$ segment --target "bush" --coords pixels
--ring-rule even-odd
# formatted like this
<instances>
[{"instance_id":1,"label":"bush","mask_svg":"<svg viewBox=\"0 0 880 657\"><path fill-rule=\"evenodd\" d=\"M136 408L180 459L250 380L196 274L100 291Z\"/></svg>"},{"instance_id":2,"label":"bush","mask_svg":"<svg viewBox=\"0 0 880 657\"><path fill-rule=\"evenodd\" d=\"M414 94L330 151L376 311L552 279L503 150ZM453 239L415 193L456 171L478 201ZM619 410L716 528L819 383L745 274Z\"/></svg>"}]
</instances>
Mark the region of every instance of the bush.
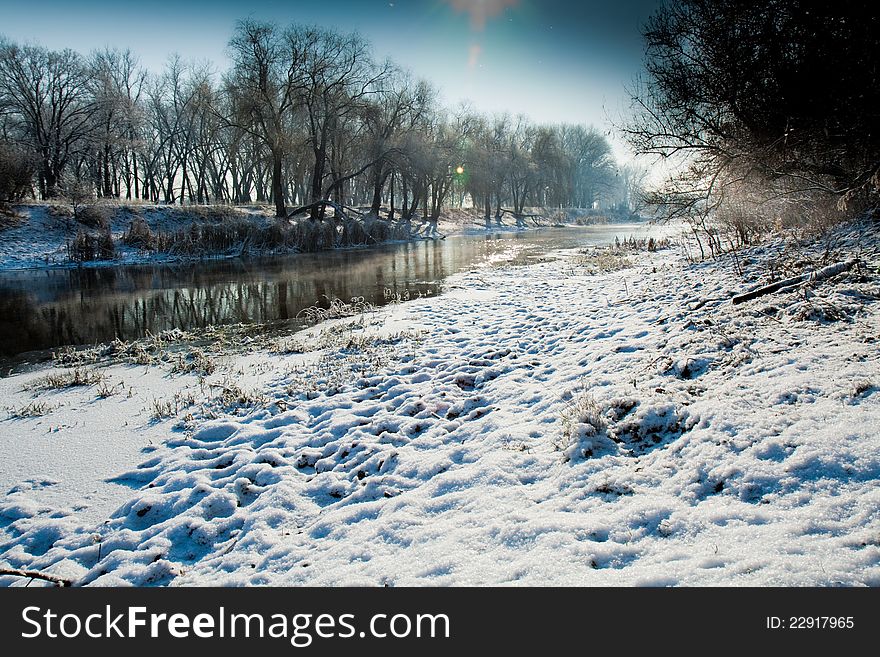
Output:
<instances>
[{"instance_id":1,"label":"bush","mask_svg":"<svg viewBox=\"0 0 880 657\"><path fill-rule=\"evenodd\" d=\"M80 229L72 242L68 246L69 259L76 262L87 262L95 259L96 247L95 240L87 231Z\"/></svg>"},{"instance_id":2,"label":"bush","mask_svg":"<svg viewBox=\"0 0 880 657\"><path fill-rule=\"evenodd\" d=\"M92 204L75 207L75 218L77 222L85 226L103 230L109 228L112 211L108 207L98 204Z\"/></svg>"},{"instance_id":3,"label":"bush","mask_svg":"<svg viewBox=\"0 0 880 657\"><path fill-rule=\"evenodd\" d=\"M115 247L110 230L108 229L101 232L97 240L97 251L98 259L103 260L112 260L115 256Z\"/></svg>"},{"instance_id":4,"label":"bush","mask_svg":"<svg viewBox=\"0 0 880 657\"><path fill-rule=\"evenodd\" d=\"M68 246L69 259L75 262L88 262L98 260L112 260L115 256L115 247L110 230L103 230L97 237L86 230L80 229L74 239Z\"/></svg>"},{"instance_id":5,"label":"bush","mask_svg":"<svg viewBox=\"0 0 880 657\"><path fill-rule=\"evenodd\" d=\"M144 250L152 250L156 248L156 238L146 221L141 217L135 217L131 222L128 230L123 237L123 243L132 247Z\"/></svg>"},{"instance_id":6,"label":"bush","mask_svg":"<svg viewBox=\"0 0 880 657\"><path fill-rule=\"evenodd\" d=\"M32 192L32 182L35 170L33 159L22 151L7 144L0 144L0 205L22 201L21 200Z\"/></svg>"}]
</instances>

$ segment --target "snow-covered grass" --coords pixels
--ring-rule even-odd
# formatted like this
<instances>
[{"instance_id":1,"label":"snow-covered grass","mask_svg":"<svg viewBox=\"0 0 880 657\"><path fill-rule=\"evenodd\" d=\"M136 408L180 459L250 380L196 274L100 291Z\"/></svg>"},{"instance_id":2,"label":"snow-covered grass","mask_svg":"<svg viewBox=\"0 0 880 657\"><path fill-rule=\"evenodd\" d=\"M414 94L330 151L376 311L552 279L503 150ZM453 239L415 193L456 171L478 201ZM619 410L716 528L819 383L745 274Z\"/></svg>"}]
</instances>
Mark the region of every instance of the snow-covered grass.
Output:
<instances>
[{"instance_id":1,"label":"snow-covered grass","mask_svg":"<svg viewBox=\"0 0 880 657\"><path fill-rule=\"evenodd\" d=\"M251 352L212 355L213 371L172 373L173 362L95 364L118 392L102 399L96 385L48 389L33 384L51 373L35 372L0 379L0 393L13 410L0 423L0 482L6 495L0 506L0 565L50 572L82 584L246 585L251 584L386 585L556 584L569 585L880 585L880 270L877 226L866 224L841 232L831 252L822 243L791 253L781 240L715 263L689 264L676 249L627 254L627 267L597 267L574 249L528 267L484 267L451 277L445 295L411 301L357 317L342 317ZM763 281L785 258L802 268L836 257L833 251L861 257L860 267L828 280L733 306L729 297ZM179 403L166 420L151 411L156 400ZM47 403L46 414L15 413L29 403Z\"/></svg>"}]
</instances>

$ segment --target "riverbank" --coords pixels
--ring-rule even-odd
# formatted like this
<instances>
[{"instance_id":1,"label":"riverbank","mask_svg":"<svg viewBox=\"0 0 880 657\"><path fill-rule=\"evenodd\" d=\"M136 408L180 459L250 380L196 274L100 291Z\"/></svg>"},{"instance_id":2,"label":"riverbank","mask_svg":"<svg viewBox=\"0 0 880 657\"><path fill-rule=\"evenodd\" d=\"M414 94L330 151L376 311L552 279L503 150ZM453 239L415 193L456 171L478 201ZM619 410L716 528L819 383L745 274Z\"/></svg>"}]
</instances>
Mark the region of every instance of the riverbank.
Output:
<instances>
[{"instance_id":1,"label":"riverbank","mask_svg":"<svg viewBox=\"0 0 880 657\"><path fill-rule=\"evenodd\" d=\"M249 257L267 257L303 253L301 242L309 241L308 251L318 250L311 241L295 234L284 235L270 208L259 206L171 206L140 204L113 204L86 206L75 210L72 206L44 204L17 205L0 223L0 272L68 268L102 268L135 265L153 265ZM469 235L534 229L535 225L519 227L508 222L486 226L477 211L450 210L439 221L436 232L432 232L428 223L416 222L412 223L413 239L440 239L452 235ZM347 249L401 241L393 232L382 230L380 239L366 239L366 244L354 244ZM77 244L79 235L81 239L91 240L91 244Z\"/></svg>"},{"instance_id":2,"label":"riverbank","mask_svg":"<svg viewBox=\"0 0 880 657\"><path fill-rule=\"evenodd\" d=\"M69 205L43 203L16 206L0 232L0 271L88 268L97 269L135 265L155 265L251 257L267 257L322 250L336 239L328 224L312 224L306 221L281 224L267 208L260 206L181 206L113 203L91 205L75 208ZM347 246L357 246L361 241L370 244L397 239L393 232L385 230L375 239L363 234L347 237Z\"/></svg>"},{"instance_id":3,"label":"riverbank","mask_svg":"<svg viewBox=\"0 0 880 657\"><path fill-rule=\"evenodd\" d=\"M254 584L371 585L477 584L646 585L880 585L880 380L877 226L866 224L800 250L785 249L783 239L715 263L689 264L677 250L623 253L566 251L529 266L487 266L451 276L443 295L343 317L246 353L222 354L207 363L196 351L168 361L91 364L8 377L0 382L9 417L0 422L3 484L1 566L42 570L81 584L237 585ZM856 255L859 267L828 280L731 306L731 295L767 280L768 272L796 271Z\"/></svg>"}]
</instances>

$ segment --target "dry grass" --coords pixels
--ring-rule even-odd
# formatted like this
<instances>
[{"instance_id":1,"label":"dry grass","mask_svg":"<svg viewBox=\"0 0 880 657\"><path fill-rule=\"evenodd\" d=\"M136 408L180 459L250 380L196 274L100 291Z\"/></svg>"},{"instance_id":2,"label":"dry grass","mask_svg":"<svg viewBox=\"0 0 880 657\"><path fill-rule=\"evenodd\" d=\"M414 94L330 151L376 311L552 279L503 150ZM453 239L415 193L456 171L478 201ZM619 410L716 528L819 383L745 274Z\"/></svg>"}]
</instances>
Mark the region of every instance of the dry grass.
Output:
<instances>
[{"instance_id":1,"label":"dry grass","mask_svg":"<svg viewBox=\"0 0 880 657\"><path fill-rule=\"evenodd\" d=\"M379 374L393 363L414 360L416 348L423 338L423 333L415 331L405 331L383 336L371 334L350 328L341 330L337 327L321 333L312 340L302 342L298 346L303 351L327 350L320 357L291 367L286 373L287 378L286 395L293 397L312 398L322 393L332 395L352 385L364 386L366 381Z\"/></svg>"},{"instance_id":2,"label":"dry grass","mask_svg":"<svg viewBox=\"0 0 880 657\"><path fill-rule=\"evenodd\" d=\"M120 383L110 385L108 381L105 380L98 384L96 392L98 398L105 399L116 394L117 388L124 389L124 384Z\"/></svg>"},{"instance_id":3,"label":"dry grass","mask_svg":"<svg viewBox=\"0 0 880 657\"><path fill-rule=\"evenodd\" d=\"M24 419L28 418L41 417L46 415L53 411L57 406L38 400L34 400L20 407L7 407L6 411L10 419Z\"/></svg>"},{"instance_id":4,"label":"dry grass","mask_svg":"<svg viewBox=\"0 0 880 657\"><path fill-rule=\"evenodd\" d=\"M606 247L581 251L575 259L576 264L583 268L589 275L596 275L609 273L629 268L633 266L632 261L628 257L612 247Z\"/></svg>"},{"instance_id":5,"label":"dry grass","mask_svg":"<svg viewBox=\"0 0 880 657\"><path fill-rule=\"evenodd\" d=\"M78 368L59 372L54 372L38 379L29 386L31 388L51 390L75 387L87 387L103 383L106 377L104 373L94 369Z\"/></svg>"},{"instance_id":6,"label":"dry grass","mask_svg":"<svg viewBox=\"0 0 880 657\"><path fill-rule=\"evenodd\" d=\"M194 373L202 375L213 373L217 366L216 358L228 351L252 351L262 348L272 348L278 339L265 324L242 324L233 325L207 326L197 331L185 331L178 329L171 329L136 340L128 341L117 339L111 342L83 349L64 347L53 354L53 360L58 366L73 367L84 367L89 365L117 363L150 366L169 366L171 373ZM204 345L198 348L195 344Z\"/></svg>"},{"instance_id":7,"label":"dry grass","mask_svg":"<svg viewBox=\"0 0 880 657\"><path fill-rule=\"evenodd\" d=\"M196 404L196 398L191 394L176 393L169 399L153 399L151 406L151 420L158 421L177 416L183 409L190 408Z\"/></svg>"},{"instance_id":8,"label":"dry grass","mask_svg":"<svg viewBox=\"0 0 880 657\"><path fill-rule=\"evenodd\" d=\"M375 244L391 240L410 239L409 231L401 224L378 220L336 220L332 218L319 221L306 218L295 220L270 220L260 215L251 217L222 206L215 208L188 208L179 210L188 213L189 225L175 230L154 232L146 221L139 217L133 220L124 238L126 243L137 248L165 253L193 256L221 253L313 252L335 248Z\"/></svg>"},{"instance_id":9,"label":"dry grass","mask_svg":"<svg viewBox=\"0 0 880 657\"><path fill-rule=\"evenodd\" d=\"M207 376L211 374L215 371L217 366L215 360L201 349L195 348L183 353L177 353L172 362L171 373L195 373L202 376Z\"/></svg>"},{"instance_id":10,"label":"dry grass","mask_svg":"<svg viewBox=\"0 0 880 657\"><path fill-rule=\"evenodd\" d=\"M72 241L67 244L68 257L72 262L87 262L99 260L112 260L115 256L115 245L109 228L104 228L97 235L85 229L80 229Z\"/></svg>"},{"instance_id":11,"label":"dry grass","mask_svg":"<svg viewBox=\"0 0 880 657\"><path fill-rule=\"evenodd\" d=\"M353 297L348 303L336 298L330 299L326 297L328 302L327 308L316 305L307 308L297 313L297 318L308 325L314 325L328 320L361 315L374 312L376 308L370 303L365 301L364 297Z\"/></svg>"},{"instance_id":12,"label":"dry grass","mask_svg":"<svg viewBox=\"0 0 880 657\"><path fill-rule=\"evenodd\" d=\"M579 458L587 458L592 456L604 446L611 445L608 437L604 435L608 427L606 411L587 390L583 390L570 398L561 414L561 434L554 443L554 447L562 452L565 460L569 461Z\"/></svg>"},{"instance_id":13,"label":"dry grass","mask_svg":"<svg viewBox=\"0 0 880 657\"><path fill-rule=\"evenodd\" d=\"M313 252L342 247L360 246L412 238L409 223L368 217L360 218L338 218L331 215L320 221L306 217L290 220L271 217L264 209L257 212L248 212L236 207L223 205L163 206L125 202L99 201L82 203L70 201L45 205L47 212L70 228L79 229L68 245L70 261L81 262L112 259L115 254L114 243L109 231L112 224L128 219L130 224L120 240L126 245L141 251L191 257L302 252ZM0 228L17 225L16 216L4 214L0 222Z\"/></svg>"},{"instance_id":14,"label":"dry grass","mask_svg":"<svg viewBox=\"0 0 880 657\"><path fill-rule=\"evenodd\" d=\"M156 249L156 238L148 223L141 216L135 216L132 220L127 231L122 238L123 243L129 246L145 251L150 251Z\"/></svg>"},{"instance_id":15,"label":"dry grass","mask_svg":"<svg viewBox=\"0 0 880 657\"><path fill-rule=\"evenodd\" d=\"M672 241L667 237L661 238L647 237L637 238L632 235L622 241L617 238L615 240L614 249L618 251L643 252L653 252L669 248L673 245Z\"/></svg>"},{"instance_id":16,"label":"dry grass","mask_svg":"<svg viewBox=\"0 0 880 657\"><path fill-rule=\"evenodd\" d=\"M241 408L249 408L265 406L269 401L267 396L263 392L251 389L247 389L240 386L231 378L226 378L222 382L208 386L214 396L213 401L225 410L233 410Z\"/></svg>"},{"instance_id":17,"label":"dry grass","mask_svg":"<svg viewBox=\"0 0 880 657\"><path fill-rule=\"evenodd\" d=\"M578 439L584 435L595 435L604 430L607 426L602 407L589 392L582 392L567 404L561 415L563 440L566 448L574 440Z\"/></svg>"}]
</instances>

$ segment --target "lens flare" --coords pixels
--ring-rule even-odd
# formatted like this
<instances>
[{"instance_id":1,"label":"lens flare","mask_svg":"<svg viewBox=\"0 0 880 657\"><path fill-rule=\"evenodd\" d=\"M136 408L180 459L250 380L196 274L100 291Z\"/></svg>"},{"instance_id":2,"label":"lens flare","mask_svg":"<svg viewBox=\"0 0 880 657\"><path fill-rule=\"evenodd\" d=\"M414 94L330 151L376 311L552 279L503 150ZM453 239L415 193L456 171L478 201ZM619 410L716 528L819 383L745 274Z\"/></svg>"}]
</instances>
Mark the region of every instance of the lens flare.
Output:
<instances>
[{"instance_id":1,"label":"lens flare","mask_svg":"<svg viewBox=\"0 0 880 657\"><path fill-rule=\"evenodd\" d=\"M477 67L479 62L480 56L482 52L482 47L478 44L474 44L470 46L468 53L468 68L473 69Z\"/></svg>"},{"instance_id":2,"label":"lens flare","mask_svg":"<svg viewBox=\"0 0 880 657\"><path fill-rule=\"evenodd\" d=\"M482 31L485 27L488 20L501 14L506 8L516 6L519 0L445 0L457 12L462 13L467 13L470 17L471 28L477 31Z\"/></svg>"}]
</instances>

